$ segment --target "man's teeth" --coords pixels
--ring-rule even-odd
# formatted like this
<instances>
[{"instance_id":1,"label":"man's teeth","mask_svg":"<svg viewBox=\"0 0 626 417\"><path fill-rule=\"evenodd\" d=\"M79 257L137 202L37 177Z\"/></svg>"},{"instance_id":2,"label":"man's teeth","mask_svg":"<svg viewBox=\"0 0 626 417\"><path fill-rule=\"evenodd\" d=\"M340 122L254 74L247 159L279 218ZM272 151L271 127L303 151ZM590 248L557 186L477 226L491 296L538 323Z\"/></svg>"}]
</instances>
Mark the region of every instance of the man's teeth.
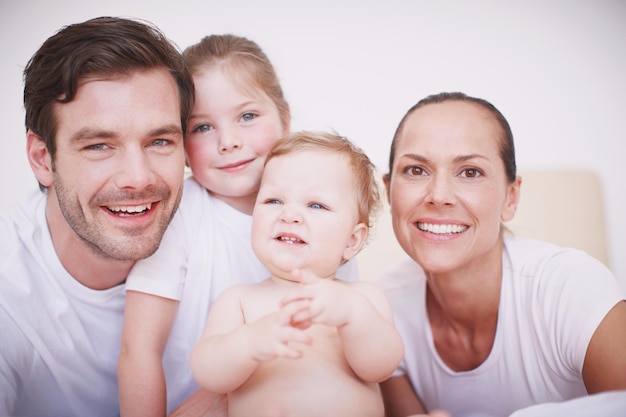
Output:
<instances>
[{"instance_id":1,"label":"man's teeth","mask_svg":"<svg viewBox=\"0 0 626 417\"><path fill-rule=\"evenodd\" d=\"M419 223L418 221L417 226L421 231L427 231L431 233L440 234L445 234L460 233L466 230L468 227L464 225L448 224L441 224Z\"/></svg>"},{"instance_id":2,"label":"man's teeth","mask_svg":"<svg viewBox=\"0 0 626 417\"><path fill-rule=\"evenodd\" d=\"M142 213L151 209L152 203L147 203L149 204L134 206L110 206L107 208L111 211L123 216L124 215L130 215L140 213Z\"/></svg>"}]
</instances>

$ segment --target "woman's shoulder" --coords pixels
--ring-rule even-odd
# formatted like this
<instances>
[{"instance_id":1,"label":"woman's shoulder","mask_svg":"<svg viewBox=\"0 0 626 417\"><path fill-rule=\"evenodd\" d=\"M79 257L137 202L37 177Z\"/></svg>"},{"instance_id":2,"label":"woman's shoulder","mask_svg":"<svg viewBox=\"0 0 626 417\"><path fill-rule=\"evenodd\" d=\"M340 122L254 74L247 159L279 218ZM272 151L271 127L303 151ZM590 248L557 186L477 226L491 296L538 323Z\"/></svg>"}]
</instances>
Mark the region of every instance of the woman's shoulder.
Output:
<instances>
[{"instance_id":1,"label":"woman's shoulder","mask_svg":"<svg viewBox=\"0 0 626 417\"><path fill-rule=\"evenodd\" d=\"M597 259L583 251L575 248L561 246L538 240L513 237L505 239L505 250L503 262L505 270L509 270L513 276L524 277L523 282L533 282L542 287L549 286L555 288L574 287L572 288L599 287L611 288L618 284L615 276L607 266Z\"/></svg>"},{"instance_id":2,"label":"woman's shoulder","mask_svg":"<svg viewBox=\"0 0 626 417\"><path fill-rule=\"evenodd\" d=\"M598 268L606 268L600 261L582 250L571 247L563 246L549 242L540 240L511 236L504 237L504 245L505 255L511 263L517 269L522 268L526 270L540 267L553 266L561 266L567 268L577 268L583 265Z\"/></svg>"}]
</instances>

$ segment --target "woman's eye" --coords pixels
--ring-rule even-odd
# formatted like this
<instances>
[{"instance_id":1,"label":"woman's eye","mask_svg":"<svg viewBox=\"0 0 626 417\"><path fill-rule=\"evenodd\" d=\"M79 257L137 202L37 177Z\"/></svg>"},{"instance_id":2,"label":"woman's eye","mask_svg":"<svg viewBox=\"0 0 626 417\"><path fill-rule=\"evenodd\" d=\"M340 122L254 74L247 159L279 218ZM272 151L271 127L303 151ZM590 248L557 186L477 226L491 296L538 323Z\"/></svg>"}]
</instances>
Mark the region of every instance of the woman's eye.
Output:
<instances>
[{"instance_id":1,"label":"woman's eye","mask_svg":"<svg viewBox=\"0 0 626 417\"><path fill-rule=\"evenodd\" d=\"M244 121L250 121L257 117L254 113L245 113L241 116L241 120Z\"/></svg>"},{"instance_id":2,"label":"woman's eye","mask_svg":"<svg viewBox=\"0 0 626 417\"><path fill-rule=\"evenodd\" d=\"M482 175L480 171L477 169L473 168L469 168L462 171L461 176L469 178L474 178L478 177Z\"/></svg>"},{"instance_id":3,"label":"woman's eye","mask_svg":"<svg viewBox=\"0 0 626 417\"><path fill-rule=\"evenodd\" d=\"M213 129L213 127L209 124L203 124L196 126L192 131L192 133L201 133L209 131Z\"/></svg>"},{"instance_id":4,"label":"woman's eye","mask_svg":"<svg viewBox=\"0 0 626 417\"><path fill-rule=\"evenodd\" d=\"M426 171L421 167L417 166L410 166L406 168L405 168L404 172L411 176L421 176L426 175Z\"/></svg>"}]
</instances>

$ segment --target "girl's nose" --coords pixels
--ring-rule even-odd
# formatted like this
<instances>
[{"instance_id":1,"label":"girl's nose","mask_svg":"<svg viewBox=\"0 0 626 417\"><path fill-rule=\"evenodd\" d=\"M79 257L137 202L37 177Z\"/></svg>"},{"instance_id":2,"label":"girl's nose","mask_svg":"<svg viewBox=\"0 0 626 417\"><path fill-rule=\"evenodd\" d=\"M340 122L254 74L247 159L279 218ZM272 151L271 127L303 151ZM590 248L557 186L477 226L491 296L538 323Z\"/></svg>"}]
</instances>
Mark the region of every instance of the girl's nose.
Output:
<instances>
[{"instance_id":1,"label":"girl's nose","mask_svg":"<svg viewBox=\"0 0 626 417\"><path fill-rule=\"evenodd\" d=\"M242 142L238 134L232 130L228 130L222 129L218 136L218 149L220 153L226 153L242 148Z\"/></svg>"}]
</instances>

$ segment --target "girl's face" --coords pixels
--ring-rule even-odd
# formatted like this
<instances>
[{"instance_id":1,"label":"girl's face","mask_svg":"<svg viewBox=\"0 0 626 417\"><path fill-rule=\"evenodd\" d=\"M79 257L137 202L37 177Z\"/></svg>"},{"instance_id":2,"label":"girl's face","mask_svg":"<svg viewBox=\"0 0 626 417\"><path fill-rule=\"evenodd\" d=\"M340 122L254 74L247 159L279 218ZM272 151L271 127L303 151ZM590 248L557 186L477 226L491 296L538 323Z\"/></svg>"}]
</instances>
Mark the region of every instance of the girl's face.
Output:
<instances>
[{"instance_id":1,"label":"girl's face","mask_svg":"<svg viewBox=\"0 0 626 417\"><path fill-rule=\"evenodd\" d=\"M251 214L259 187L265 158L274 142L287 133L286 128L282 125L280 115L274 103L261 91L251 94L239 86L219 68L212 68L194 75L196 98L189 122L185 145L188 163L196 180L214 195L240 211Z\"/></svg>"},{"instance_id":2,"label":"girl's face","mask_svg":"<svg viewBox=\"0 0 626 417\"><path fill-rule=\"evenodd\" d=\"M406 121L397 144L395 159L387 189L396 237L405 251L428 272L441 273L460 271L471 273L472 266L479 267L493 257L500 258L501 222L510 220L514 215L519 196L519 179L512 184L507 181L503 162L499 154L500 129L495 119L488 111L473 103L450 101L425 106L414 111Z\"/></svg>"}]
</instances>

